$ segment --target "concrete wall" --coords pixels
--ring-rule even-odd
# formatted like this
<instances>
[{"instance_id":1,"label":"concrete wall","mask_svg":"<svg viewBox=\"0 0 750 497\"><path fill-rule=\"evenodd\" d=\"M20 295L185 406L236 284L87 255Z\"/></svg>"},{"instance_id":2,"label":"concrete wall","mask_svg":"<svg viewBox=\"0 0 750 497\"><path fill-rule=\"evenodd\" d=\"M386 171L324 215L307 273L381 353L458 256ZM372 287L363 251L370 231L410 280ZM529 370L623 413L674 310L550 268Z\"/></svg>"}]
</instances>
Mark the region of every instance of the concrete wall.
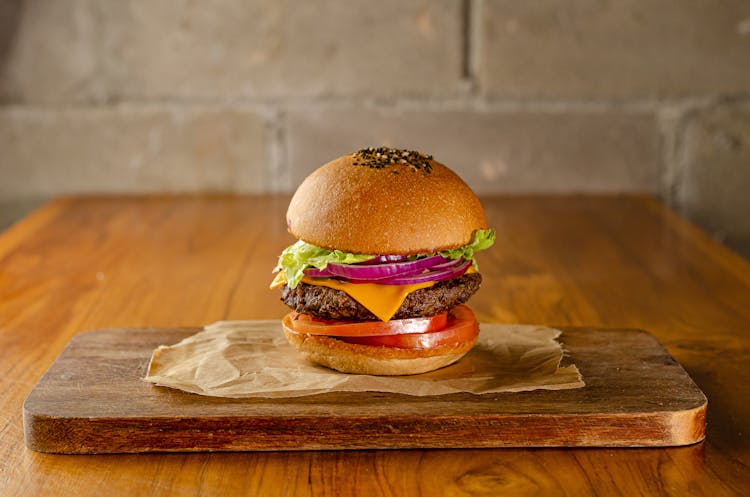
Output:
<instances>
[{"instance_id":1,"label":"concrete wall","mask_svg":"<svg viewBox=\"0 0 750 497\"><path fill-rule=\"evenodd\" d=\"M478 192L649 192L657 194L739 250L750 253L750 2L743 0L566 0L459 0L413 1L326 0L313 2L274 0L218 0L210 3L186 0L0 0L0 224L19 215L41 200L62 193L188 191L291 191L308 172L327 160L364 146L386 144L424 150L458 171Z\"/></svg>"}]
</instances>

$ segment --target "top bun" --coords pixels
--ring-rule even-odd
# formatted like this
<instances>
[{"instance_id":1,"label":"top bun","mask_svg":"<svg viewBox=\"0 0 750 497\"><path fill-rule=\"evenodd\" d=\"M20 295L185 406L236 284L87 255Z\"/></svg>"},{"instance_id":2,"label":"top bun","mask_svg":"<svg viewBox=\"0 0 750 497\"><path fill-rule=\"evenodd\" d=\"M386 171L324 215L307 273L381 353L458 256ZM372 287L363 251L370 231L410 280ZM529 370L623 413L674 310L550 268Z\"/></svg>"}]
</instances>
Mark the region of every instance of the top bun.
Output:
<instances>
[{"instance_id":1,"label":"top bun","mask_svg":"<svg viewBox=\"0 0 750 497\"><path fill-rule=\"evenodd\" d=\"M404 255L433 252L460 247L469 243L475 230L487 228L486 218L480 201L459 176L445 166L418 152L380 147L365 149L336 159L322 166L307 177L298 188L292 199L287 212L287 224L290 232L299 239L320 247L354 253L381 255L387 254Z\"/></svg>"}]
</instances>

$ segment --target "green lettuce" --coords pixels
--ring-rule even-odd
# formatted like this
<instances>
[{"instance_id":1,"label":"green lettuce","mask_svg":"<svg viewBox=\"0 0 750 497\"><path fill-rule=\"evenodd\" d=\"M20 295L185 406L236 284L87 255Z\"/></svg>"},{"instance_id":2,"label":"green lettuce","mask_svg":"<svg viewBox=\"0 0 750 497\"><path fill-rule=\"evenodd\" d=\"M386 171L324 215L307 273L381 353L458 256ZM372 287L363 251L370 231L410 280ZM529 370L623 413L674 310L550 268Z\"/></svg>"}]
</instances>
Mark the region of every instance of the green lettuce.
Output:
<instances>
[{"instance_id":1,"label":"green lettuce","mask_svg":"<svg viewBox=\"0 0 750 497\"><path fill-rule=\"evenodd\" d=\"M496 234L494 229L489 229L485 230L479 230L475 231L472 241L468 244L462 247L455 249L440 251L439 254L446 258L453 259L464 258L462 259L471 260L475 270L478 270L478 266L474 257L474 253L490 248L494 243L496 239Z\"/></svg>"},{"instance_id":2,"label":"green lettuce","mask_svg":"<svg viewBox=\"0 0 750 497\"><path fill-rule=\"evenodd\" d=\"M286 281L291 288L295 288L304 276L304 270L310 267L314 267L318 269L325 269L329 263L348 264L353 264L365 261L375 257L375 255L349 253L337 250L330 250L312 245L301 240L283 250L273 272L283 271ZM460 248L438 252L442 256L452 259L464 258L472 261L475 269L478 269L473 255L492 246L496 237L494 229L476 231L470 243ZM433 254L421 254L413 258L431 255Z\"/></svg>"},{"instance_id":3,"label":"green lettuce","mask_svg":"<svg viewBox=\"0 0 750 497\"><path fill-rule=\"evenodd\" d=\"M274 273L282 270L290 288L295 288L304 275L304 270L310 267L314 267L318 269L325 269L328 263L351 264L362 262L373 258L375 255L355 254L344 252L337 250L330 250L318 247L301 240L283 250L279 258L277 266L273 269Z\"/></svg>"}]
</instances>

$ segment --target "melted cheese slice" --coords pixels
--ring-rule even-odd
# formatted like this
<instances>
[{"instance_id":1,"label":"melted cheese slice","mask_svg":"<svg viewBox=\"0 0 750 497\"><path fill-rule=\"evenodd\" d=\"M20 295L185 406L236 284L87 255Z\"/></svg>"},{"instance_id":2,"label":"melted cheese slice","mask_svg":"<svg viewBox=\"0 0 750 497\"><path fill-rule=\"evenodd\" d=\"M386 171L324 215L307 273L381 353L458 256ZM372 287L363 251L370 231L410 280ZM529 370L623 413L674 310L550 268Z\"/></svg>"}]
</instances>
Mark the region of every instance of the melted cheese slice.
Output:
<instances>
[{"instance_id":1,"label":"melted cheese slice","mask_svg":"<svg viewBox=\"0 0 750 497\"><path fill-rule=\"evenodd\" d=\"M437 282L428 282L410 285L383 285L372 283L349 283L327 278L313 278L305 276L301 281L307 284L327 287L343 291L362 305L382 321L389 321L401 306L407 295L416 290L432 286ZM282 270L276 276L270 286L271 290L287 284Z\"/></svg>"}]
</instances>

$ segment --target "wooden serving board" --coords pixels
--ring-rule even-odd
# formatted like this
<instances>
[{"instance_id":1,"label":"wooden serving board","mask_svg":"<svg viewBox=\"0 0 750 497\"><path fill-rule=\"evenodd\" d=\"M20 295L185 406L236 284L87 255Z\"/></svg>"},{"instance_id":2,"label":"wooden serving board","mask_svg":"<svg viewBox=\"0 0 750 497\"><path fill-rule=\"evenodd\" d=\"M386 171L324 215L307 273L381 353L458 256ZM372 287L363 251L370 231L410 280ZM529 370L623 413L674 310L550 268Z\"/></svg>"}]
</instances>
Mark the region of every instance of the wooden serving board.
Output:
<instances>
[{"instance_id":1,"label":"wooden serving board","mask_svg":"<svg viewBox=\"0 0 750 497\"><path fill-rule=\"evenodd\" d=\"M158 345L175 343L200 329L115 329L94 331L75 336L24 402L24 428L27 447L38 451L61 453L114 453L118 452L429 448L589 446L676 446L700 442L705 436L706 396L651 334L637 330L565 329L562 339L566 351L582 373L587 386L580 389L480 395L465 394L419 397L381 393L335 393L288 399L229 399L200 396L153 385L143 380L152 350Z\"/></svg>"}]
</instances>

